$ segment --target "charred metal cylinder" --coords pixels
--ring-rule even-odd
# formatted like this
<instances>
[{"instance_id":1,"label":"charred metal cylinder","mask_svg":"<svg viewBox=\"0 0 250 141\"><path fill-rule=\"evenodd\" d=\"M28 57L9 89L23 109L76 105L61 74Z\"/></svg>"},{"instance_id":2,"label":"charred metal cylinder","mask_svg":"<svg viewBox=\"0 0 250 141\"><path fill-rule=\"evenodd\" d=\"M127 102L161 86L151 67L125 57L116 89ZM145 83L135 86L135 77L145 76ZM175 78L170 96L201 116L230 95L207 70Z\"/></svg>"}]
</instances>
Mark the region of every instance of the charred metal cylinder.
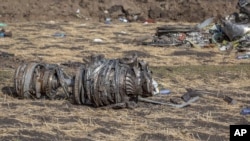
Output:
<instances>
[{"instance_id":1,"label":"charred metal cylinder","mask_svg":"<svg viewBox=\"0 0 250 141\"><path fill-rule=\"evenodd\" d=\"M57 90L62 87L66 96L73 98L76 104L90 104L97 107L127 102L131 100L136 100L140 96L145 97L152 96L155 89L153 85L153 80L147 63L143 61L139 61L136 55L120 59L106 59L101 54L96 56L91 56L90 60L84 65L77 69L75 76L71 78L56 65L49 65L33 63L20 65L17 69L15 75L15 84L16 92L20 97L27 98L41 98L41 96L45 96L51 99L53 99L57 93ZM69 86L71 89L69 90Z\"/></svg>"}]
</instances>

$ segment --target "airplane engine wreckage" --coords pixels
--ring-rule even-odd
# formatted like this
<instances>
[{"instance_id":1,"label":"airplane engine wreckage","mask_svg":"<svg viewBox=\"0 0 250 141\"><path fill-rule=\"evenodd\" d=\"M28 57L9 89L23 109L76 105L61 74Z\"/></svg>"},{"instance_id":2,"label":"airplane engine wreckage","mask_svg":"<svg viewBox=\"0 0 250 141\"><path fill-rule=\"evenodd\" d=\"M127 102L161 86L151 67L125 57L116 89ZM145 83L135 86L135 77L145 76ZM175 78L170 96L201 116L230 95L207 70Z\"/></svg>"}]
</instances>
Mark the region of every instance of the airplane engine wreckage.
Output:
<instances>
[{"instance_id":1,"label":"airplane engine wreckage","mask_svg":"<svg viewBox=\"0 0 250 141\"><path fill-rule=\"evenodd\" d=\"M14 79L14 84L17 95L22 98L30 98L39 99L44 98L54 99L59 92L59 88L63 89L63 93L68 99L73 99L75 104L80 105L91 105L95 107L109 106L112 105L114 106L129 107L139 101L148 102L156 104L167 105L179 108L186 106L198 99L198 97L189 100L189 101L179 105L176 104L159 102L144 98L146 97L150 97L157 93L158 89L154 83L156 83L152 77L152 73L149 69L147 62L138 60L136 55L119 59L105 59L103 55L93 55L88 62L77 69L75 76L71 77L66 74L58 65L37 63L25 63L21 65L16 69Z\"/></svg>"}]
</instances>

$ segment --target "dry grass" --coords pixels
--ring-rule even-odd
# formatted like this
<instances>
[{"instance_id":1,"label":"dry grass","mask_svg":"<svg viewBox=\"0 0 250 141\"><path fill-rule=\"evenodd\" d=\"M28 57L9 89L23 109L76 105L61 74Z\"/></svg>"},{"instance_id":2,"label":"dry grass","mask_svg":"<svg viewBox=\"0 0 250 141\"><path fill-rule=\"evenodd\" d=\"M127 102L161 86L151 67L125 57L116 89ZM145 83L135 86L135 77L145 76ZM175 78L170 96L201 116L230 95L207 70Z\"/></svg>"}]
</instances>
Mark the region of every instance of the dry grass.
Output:
<instances>
[{"instance_id":1,"label":"dry grass","mask_svg":"<svg viewBox=\"0 0 250 141\"><path fill-rule=\"evenodd\" d=\"M1 38L0 51L12 53L16 56L27 61L37 61L51 63L61 63L69 61L82 61L83 58L92 54L103 54L108 58L113 58L122 57L127 54L137 52L140 58L148 61L154 73L154 77L159 83L161 88L167 88L172 91L171 95L158 97L158 99L168 100L173 97L180 96L186 92L185 88L201 89L211 91L212 95L205 95L198 101L191 106L181 109L174 109L170 107L140 103L138 108L131 110L127 109L117 110L101 108L97 109L85 106L75 106L66 101L32 100L20 100L12 97L12 77L15 69L1 65L0 76L0 114L0 139L17 141L26 140L105 140L113 141L122 140L178 140L182 141L211 140L221 141L228 140L229 136L229 124L249 124L250 117L240 115L240 111L242 107L248 106L250 99L250 85L249 75L250 73L249 60L236 60L233 52L229 55L219 52L217 48L203 49L164 48L160 47L138 46L133 43L134 39L143 36L149 36L154 33L156 27L166 23L161 23L144 25L139 23L125 24L116 24L106 25L99 23L73 23L35 22L33 23L10 23L8 29L12 30L14 36L11 38ZM237 105L229 105L222 98L225 94L237 100ZM60 38L53 37L54 32L62 32L66 34L66 37ZM103 40L103 43L93 43L94 38L99 38Z\"/></svg>"}]
</instances>

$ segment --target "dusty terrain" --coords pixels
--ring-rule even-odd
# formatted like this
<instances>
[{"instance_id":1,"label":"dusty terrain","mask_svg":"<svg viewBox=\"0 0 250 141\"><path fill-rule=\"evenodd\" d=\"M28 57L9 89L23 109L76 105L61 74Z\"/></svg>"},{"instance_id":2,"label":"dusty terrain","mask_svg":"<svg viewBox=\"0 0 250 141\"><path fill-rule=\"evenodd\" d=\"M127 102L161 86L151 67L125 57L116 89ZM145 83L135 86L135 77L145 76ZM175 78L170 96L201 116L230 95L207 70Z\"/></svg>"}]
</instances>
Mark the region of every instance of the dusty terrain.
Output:
<instances>
[{"instance_id":1,"label":"dusty terrain","mask_svg":"<svg viewBox=\"0 0 250 141\"><path fill-rule=\"evenodd\" d=\"M140 37L154 34L157 26L176 23L186 21L194 23L202 20L206 17L215 16L219 14L231 13L235 8L236 0L228 1L220 1L190 0L191 4L187 4L181 0L176 1L168 0L138 0L127 2L123 9L128 10L131 5L140 4L137 9L145 18L149 17L149 6L164 4L166 9L155 15L150 18L161 18L156 21L172 21L170 22L159 22L145 25L141 23L124 23L116 22L108 25L97 21L103 17L103 11L110 8L114 5L122 5L111 0L101 1L91 3L87 0L56 0L52 1L48 0L39 1L25 0L0 0L0 21L9 24L5 29L13 31L13 38L0 38L0 141L25 141L29 140L46 141L71 141L95 141L100 140L115 141L119 140L154 141L164 140L175 141L225 141L229 140L229 125L236 124L250 124L249 116L240 115L241 108L249 106L250 96L250 65L250 60L236 60L234 52L229 53L221 52L216 48L198 48L156 47L136 45L134 41ZM13 77L15 68L23 62L42 62L59 64L72 75L82 59L92 54L103 54L108 58L117 58L134 52L138 53L139 58L148 61L154 77L159 84L160 89L170 89L172 94L158 96L151 98L168 102L172 98L179 97L185 93L187 88L202 90L209 93L202 96L199 100L188 107L180 109L151 104L139 103L136 109L123 109L117 110L105 108L94 108L86 106L77 106L72 104L67 100L28 100L18 99L15 95L13 87ZM225 96L229 96L238 102L232 106L223 100ZM80 18L75 16L75 11L79 8L81 12ZM65 37L54 37L54 33L63 33ZM93 43L95 38L102 39L102 43ZM117 12L113 12L112 16L116 19ZM187 12L184 7L192 6ZM192 14L194 10L197 14Z\"/></svg>"},{"instance_id":2,"label":"dusty terrain","mask_svg":"<svg viewBox=\"0 0 250 141\"><path fill-rule=\"evenodd\" d=\"M107 25L100 23L66 22L26 22L22 23L13 23L9 24L8 29L14 33L12 38L0 38L0 51L10 53L10 55L2 53L1 57L0 70L0 140L70 140L153 140L171 140L184 141L207 140L226 141L229 137L229 124L249 124L249 117L240 115L241 108L249 105L250 95L249 78L250 71L249 60L235 60L234 50L230 54L218 52L218 48L189 49L172 47L166 48L161 47L139 46L132 42L135 38L155 32L155 28L166 23L159 23L144 25L140 23L123 23ZM108 58L113 58L120 57L137 51L140 58L148 61L161 88L166 88L172 91L171 95L155 97L155 98L167 101L171 98L178 97L186 92L185 88L197 89L211 92L190 106L182 109L176 109L169 107L143 103L139 103L139 107L132 110L128 109L115 110L111 109L94 108L86 106L76 106L65 100L50 101L48 100L25 100L17 99L13 91L13 75L15 68L24 61L31 61L64 64L70 61L73 65L69 67L61 65L67 71L74 72L75 67L74 62L82 62L82 59L90 54L103 54ZM225 95L229 96L238 101L236 105L230 105L222 99ZM64 33L66 37L54 37L53 34L57 32ZM101 43L93 43L94 38L100 38L105 42Z\"/></svg>"},{"instance_id":3,"label":"dusty terrain","mask_svg":"<svg viewBox=\"0 0 250 141\"><path fill-rule=\"evenodd\" d=\"M103 21L105 17L110 17L113 21L117 21L119 16L125 16L129 18L134 15L138 15L141 20L149 18L158 20L163 21L177 21L198 22L206 18L219 15L226 15L235 11L236 11L236 2L239 0L228 0L224 1L220 0L156 0L88 0L22 0L0 0L0 21L8 22L33 21L59 20L62 21L83 21L87 20L94 21ZM104 11L110 12L105 14Z\"/></svg>"}]
</instances>

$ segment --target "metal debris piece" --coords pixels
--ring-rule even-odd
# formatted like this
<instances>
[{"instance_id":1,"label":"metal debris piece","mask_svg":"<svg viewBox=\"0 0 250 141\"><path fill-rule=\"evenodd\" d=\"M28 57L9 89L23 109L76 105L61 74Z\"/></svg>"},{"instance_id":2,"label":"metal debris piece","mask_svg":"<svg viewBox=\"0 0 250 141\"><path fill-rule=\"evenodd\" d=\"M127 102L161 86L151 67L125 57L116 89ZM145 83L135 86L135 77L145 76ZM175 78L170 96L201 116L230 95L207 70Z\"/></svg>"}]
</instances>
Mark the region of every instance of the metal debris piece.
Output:
<instances>
[{"instance_id":1,"label":"metal debris piece","mask_svg":"<svg viewBox=\"0 0 250 141\"><path fill-rule=\"evenodd\" d=\"M155 36L153 38L152 42L142 42L143 45L160 46L183 46L183 45L188 47L195 46L205 47L210 45L211 44L212 44L211 39L212 37L210 33L201 30L198 28L202 28L203 24L200 24L201 27L197 26L183 25L171 25L159 27L156 30Z\"/></svg>"},{"instance_id":2,"label":"metal debris piece","mask_svg":"<svg viewBox=\"0 0 250 141\"><path fill-rule=\"evenodd\" d=\"M222 23L222 30L224 33L229 39L231 41L238 39L242 37L247 33L250 31L249 24L241 24L233 23L229 21L223 20Z\"/></svg>"},{"instance_id":3,"label":"metal debris piece","mask_svg":"<svg viewBox=\"0 0 250 141\"><path fill-rule=\"evenodd\" d=\"M249 22L250 12L250 8L249 10L250 6L250 1L248 0L239 0L238 3L238 5L237 5L239 9L239 16L235 19L239 21L236 22Z\"/></svg>"},{"instance_id":4,"label":"metal debris piece","mask_svg":"<svg viewBox=\"0 0 250 141\"><path fill-rule=\"evenodd\" d=\"M181 104L182 100L178 97L173 97L175 98L170 98L170 100L169 101L174 104Z\"/></svg>"},{"instance_id":5,"label":"metal debris piece","mask_svg":"<svg viewBox=\"0 0 250 141\"><path fill-rule=\"evenodd\" d=\"M152 96L157 88L154 87L151 73L146 62L138 60L136 55L127 57L120 59L106 59L101 55L93 55L87 63L78 68L74 77L70 77L57 65L50 64L28 63L22 64L16 69L14 83L17 95L23 98L34 98L38 99L44 97L54 99L58 92L59 88L62 88L66 97L73 98L76 104L91 105L97 107L115 104L120 104L122 103L128 106L130 101L138 101L138 96L145 97Z\"/></svg>"},{"instance_id":6,"label":"metal debris piece","mask_svg":"<svg viewBox=\"0 0 250 141\"><path fill-rule=\"evenodd\" d=\"M244 107L240 113L242 115L249 115L250 113L250 108L248 107L245 108Z\"/></svg>"},{"instance_id":7,"label":"metal debris piece","mask_svg":"<svg viewBox=\"0 0 250 141\"><path fill-rule=\"evenodd\" d=\"M210 29L211 34L213 34L212 40L216 43L220 44L220 50L223 51L231 51L234 47L238 52L247 51L249 50L250 38L250 27L249 29L250 23L245 24L233 22L229 20L221 20L221 24L212 29Z\"/></svg>"},{"instance_id":8,"label":"metal debris piece","mask_svg":"<svg viewBox=\"0 0 250 141\"><path fill-rule=\"evenodd\" d=\"M191 97L189 93L185 93L184 96L183 94L181 98L186 102L191 99Z\"/></svg>"},{"instance_id":9,"label":"metal debris piece","mask_svg":"<svg viewBox=\"0 0 250 141\"><path fill-rule=\"evenodd\" d=\"M66 86L70 86L72 85L71 78L66 77L68 76L62 71L62 69L58 67L60 66L48 64L30 63L24 63L17 68L15 72L14 81L15 89L18 96L22 98L38 98L47 97L51 99L53 99L56 95L58 88L61 87L63 88L65 93L67 94Z\"/></svg>"},{"instance_id":10,"label":"metal debris piece","mask_svg":"<svg viewBox=\"0 0 250 141\"><path fill-rule=\"evenodd\" d=\"M237 102L236 100L228 96L225 96L224 101L225 101L229 104L235 105Z\"/></svg>"},{"instance_id":11,"label":"metal debris piece","mask_svg":"<svg viewBox=\"0 0 250 141\"><path fill-rule=\"evenodd\" d=\"M202 90L195 90L190 88L186 88L186 90L187 92L180 97L184 100L183 101L187 102L193 97L195 97L200 96L201 98L202 94L206 94L210 93Z\"/></svg>"},{"instance_id":12,"label":"metal debris piece","mask_svg":"<svg viewBox=\"0 0 250 141\"><path fill-rule=\"evenodd\" d=\"M198 90L190 88L186 88L187 92L183 95L181 97L183 101L187 102L194 97L203 97L205 95L216 96L218 99L218 97L221 98L228 103L228 104L233 105L237 104L237 101L234 99L230 97L229 96L222 93L215 92L211 91L203 90Z\"/></svg>"},{"instance_id":13,"label":"metal debris piece","mask_svg":"<svg viewBox=\"0 0 250 141\"><path fill-rule=\"evenodd\" d=\"M198 100L199 98L199 96L195 97L186 102L185 102L181 104L175 104L167 102L161 102L148 99L140 97L139 96L139 101L151 103L155 104L164 105L170 106L176 108L181 108L185 107Z\"/></svg>"},{"instance_id":14,"label":"metal debris piece","mask_svg":"<svg viewBox=\"0 0 250 141\"><path fill-rule=\"evenodd\" d=\"M142 41L137 44L142 45L159 46L163 47L168 46L194 47L212 47L219 46L221 51L230 51L234 48L236 48L238 52L244 51L245 50L249 50L250 39L250 0L239 0L237 6L239 10L239 13L236 12L227 16L223 19L220 15L216 18L209 18L204 21L196 26L186 25L171 25L159 27L156 30L155 36L153 36L151 41ZM214 26L207 31L203 29L209 25L214 22ZM146 38L149 39L151 38Z\"/></svg>"},{"instance_id":15,"label":"metal debris piece","mask_svg":"<svg viewBox=\"0 0 250 141\"><path fill-rule=\"evenodd\" d=\"M0 37L12 37L12 32L10 31L5 31L5 29L1 29L0 27Z\"/></svg>"},{"instance_id":16,"label":"metal debris piece","mask_svg":"<svg viewBox=\"0 0 250 141\"><path fill-rule=\"evenodd\" d=\"M239 0L237 6L239 10L239 13L236 12L227 16L223 19L221 18L214 29L211 29L211 34L213 34L213 38L212 38L215 43L218 43L221 51L230 51L234 48L236 48L238 52L249 50L249 44L250 38L249 40L250 27L249 29L250 23L250 1L248 0Z\"/></svg>"}]
</instances>

